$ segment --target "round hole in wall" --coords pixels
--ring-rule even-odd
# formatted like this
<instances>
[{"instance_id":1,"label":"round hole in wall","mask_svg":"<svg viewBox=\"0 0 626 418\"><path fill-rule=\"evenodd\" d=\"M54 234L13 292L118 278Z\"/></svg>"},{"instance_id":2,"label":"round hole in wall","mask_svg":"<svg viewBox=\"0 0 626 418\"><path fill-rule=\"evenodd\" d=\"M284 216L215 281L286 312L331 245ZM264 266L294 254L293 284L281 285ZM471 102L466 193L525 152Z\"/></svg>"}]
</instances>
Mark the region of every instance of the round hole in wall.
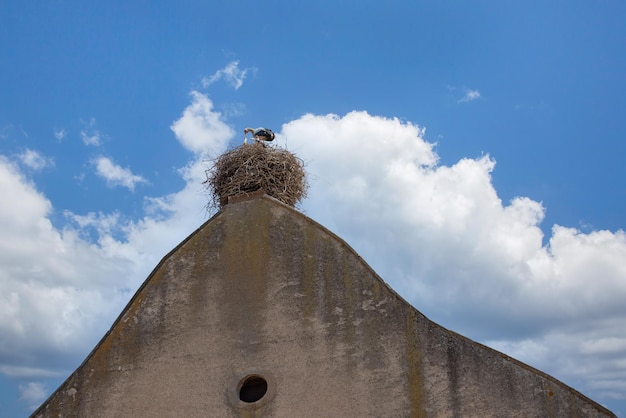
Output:
<instances>
[{"instance_id":1,"label":"round hole in wall","mask_svg":"<svg viewBox=\"0 0 626 418\"><path fill-rule=\"evenodd\" d=\"M244 402L249 403L253 403L258 401L262 399L265 395L267 391L268 387L267 381L262 377L258 375L251 375L243 378L240 385L239 394L239 399Z\"/></svg>"}]
</instances>

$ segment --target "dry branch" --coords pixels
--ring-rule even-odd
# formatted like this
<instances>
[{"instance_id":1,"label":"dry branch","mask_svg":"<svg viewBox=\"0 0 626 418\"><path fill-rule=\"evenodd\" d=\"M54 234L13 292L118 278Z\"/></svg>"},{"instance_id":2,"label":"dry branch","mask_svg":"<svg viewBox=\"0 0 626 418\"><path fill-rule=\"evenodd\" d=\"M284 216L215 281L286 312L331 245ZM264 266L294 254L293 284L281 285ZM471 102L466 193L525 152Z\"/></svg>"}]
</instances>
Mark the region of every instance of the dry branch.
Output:
<instances>
[{"instance_id":1,"label":"dry branch","mask_svg":"<svg viewBox=\"0 0 626 418\"><path fill-rule=\"evenodd\" d=\"M303 161L287 150L258 143L245 144L230 150L213 160L210 168L206 170L207 178L205 182L209 195L208 209L221 208L228 203L228 198L243 194L247 194L260 190L288 205L294 206L306 196L307 186Z\"/></svg>"}]
</instances>

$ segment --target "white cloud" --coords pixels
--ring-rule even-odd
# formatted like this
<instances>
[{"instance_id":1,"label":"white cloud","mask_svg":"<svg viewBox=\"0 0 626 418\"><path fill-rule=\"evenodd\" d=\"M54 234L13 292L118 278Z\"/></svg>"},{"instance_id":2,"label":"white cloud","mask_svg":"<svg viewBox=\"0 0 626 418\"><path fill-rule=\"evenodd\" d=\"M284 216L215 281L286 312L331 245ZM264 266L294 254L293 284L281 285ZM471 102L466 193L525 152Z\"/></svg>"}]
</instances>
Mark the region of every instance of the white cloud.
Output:
<instances>
[{"instance_id":1,"label":"white cloud","mask_svg":"<svg viewBox=\"0 0 626 418\"><path fill-rule=\"evenodd\" d=\"M39 171L45 168L50 166L54 166L54 160L50 158L47 158L38 152L30 149L26 149L23 153L18 156L23 165L35 171Z\"/></svg>"},{"instance_id":2,"label":"white cloud","mask_svg":"<svg viewBox=\"0 0 626 418\"><path fill-rule=\"evenodd\" d=\"M132 191L138 183L147 183L148 181L144 178L138 175L133 174L130 169L121 167L108 158L102 156L93 160L93 163L96 167L96 172L98 176L106 180L107 185L112 186L120 186L125 187Z\"/></svg>"},{"instance_id":3,"label":"white cloud","mask_svg":"<svg viewBox=\"0 0 626 418\"><path fill-rule=\"evenodd\" d=\"M464 97L458 100L459 103L470 102L478 99L482 96L478 90L467 89L465 93Z\"/></svg>"},{"instance_id":4,"label":"white cloud","mask_svg":"<svg viewBox=\"0 0 626 418\"><path fill-rule=\"evenodd\" d=\"M120 310L129 295L123 290L129 287L128 274L134 263L121 255L110 251L102 244L93 244L80 238L80 232L69 227L59 231L50 223L51 203L20 172L18 168L4 157L0 157L0 195L12 197L0 204L0 228L3 232L0 238L0 335L4 336L0 348L0 371L22 376L38 369L58 370L67 366L67 357L89 350L106 329L111 317ZM49 360L63 352L64 360ZM45 358L38 357L34 353L48 353Z\"/></svg>"},{"instance_id":5,"label":"white cloud","mask_svg":"<svg viewBox=\"0 0 626 418\"><path fill-rule=\"evenodd\" d=\"M210 152L218 154L225 150L229 139L233 137L234 133L233 129L223 121L221 114L213 110L213 103L208 97L194 90L191 94L192 102L183 112L180 118L171 125L172 130L183 147L197 154L202 153Z\"/></svg>"},{"instance_id":6,"label":"white cloud","mask_svg":"<svg viewBox=\"0 0 626 418\"><path fill-rule=\"evenodd\" d=\"M43 400L45 400L48 394L48 390L44 384L35 382L30 382L24 385L19 385L20 396L20 400L26 403L31 410L33 410L40 405Z\"/></svg>"},{"instance_id":7,"label":"white cloud","mask_svg":"<svg viewBox=\"0 0 626 418\"><path fill-rule=\"evenodd\" d=\"M101 133L97 130L95 128L96 123L95 118L91 118L89 121L84 124L84 128L81 130L80 135L82 140L85 145L96 146L100 146L102 142L102 137Z\"/></svg>"},{"instance_id":8,"label":"white cloud","mask_svg":"<svg viewBox=\"0 0 626 418\"><path fill-rule=\"evenodd\" d=\"M306 161L311 180L309 199L302 204L306 213L344 238L373 266L376 271L416 307L439 323L476 339L499 344L512 354L523 354L521 359L580 386L583 378L571 364L588 364L594 367L585 378L585 387L590 388L611 369L626 377L626 365L617 365L605 356L591 353L591 348L609 350L616 356L626 357L626 349L620 344L626 336L626 305L626 238L623 231L596 231L586 234L574 229L555 225L546 245L542 245L543 234L539 226L545 214L541 204L527 197L519 197L505 204L498 196L490 177L496 163L488 155L477 159L463 159L450 166L440 165L431 145L423 140L424 131L414 125L361 112L352 112L343 117L306 115L284 125L278 141L288 138L290 147Z\"/></svg>"},{"instance_id":9,"label":"white cloud","mask_svg":"<svg viewBox=\"0 0 626 418\"><path fill-rule=\"evenodd\" d=\"M250 69L243 69L243 70L239 68L239 61L232 61L224 68L217 71L211 76L207 78L206 77L202 79L202 84L205 89L212 84L222 79L229 83L231 86L237 90L242 86L244 81L247 74Z\"/></svg>"},{"instance_id":10,"label":"white cloud","mask_svg":"<svg viewBox=\"0 0 626 418\"><path fill-rule=\"evenodd\" d=\"M54 129L54 135L57 140L57 141L61 142L65 137L66 135L66 131L63 129Z\"/></svg>"},{"instance_id":11,"label":"white cloud","mask_svg":"<svg viewBox=\"0 0 626 418\"><path fill-rule=\"evenodd\" d=\"M0 335L4 336L0 349L0 372L18 379L35 379L68 374L102 336L133 293L162 257L198 226L206 216L205 206L207 202L201 182L205 179L203 156L198 153L193 161L178 171L187 185L177 193L145 199L146 216L137 220L129 220L120 214L91 213L83 214L65 213L68 223L61 229L55 228L50 220L52 205L20 171L18 166L0 155L0 195L13 197L0 205L0 293ZM211 113L204 96L194 96L192 105L174 125L180 127L189 122L189 116L200 118L199 125L191 130L182 129L183 136L196 133L223 151L232 130L215 114ZM102 176L131 188L138 180L137 176L106 159L98 159ZM211 127L220 127L218 137ZM25 386L25 391L33 389Z\"/></svg>"}]
</instances>

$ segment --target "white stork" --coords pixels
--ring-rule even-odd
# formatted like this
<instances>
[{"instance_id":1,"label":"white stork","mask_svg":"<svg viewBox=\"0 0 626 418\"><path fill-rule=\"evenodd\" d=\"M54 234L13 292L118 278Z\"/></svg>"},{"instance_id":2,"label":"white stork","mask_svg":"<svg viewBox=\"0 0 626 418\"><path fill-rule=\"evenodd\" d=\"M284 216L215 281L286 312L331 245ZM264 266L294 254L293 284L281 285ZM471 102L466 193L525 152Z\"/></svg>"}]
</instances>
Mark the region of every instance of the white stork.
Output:
<instances>
[{"instance_id":1,"label":"white stork","mask_svg":"<svg viewBox=\"0 0 626 418\"><path fill-rule=\"evenodd\" d=\"M252 139L258 142L263 141L274 141L275 135L270 129L264 128L255 128L257 129L249 128L244 128L244 143L247 143L248 137L247 139L247 134L250 133L252 134Z\"/></svg>"}]
</instances>

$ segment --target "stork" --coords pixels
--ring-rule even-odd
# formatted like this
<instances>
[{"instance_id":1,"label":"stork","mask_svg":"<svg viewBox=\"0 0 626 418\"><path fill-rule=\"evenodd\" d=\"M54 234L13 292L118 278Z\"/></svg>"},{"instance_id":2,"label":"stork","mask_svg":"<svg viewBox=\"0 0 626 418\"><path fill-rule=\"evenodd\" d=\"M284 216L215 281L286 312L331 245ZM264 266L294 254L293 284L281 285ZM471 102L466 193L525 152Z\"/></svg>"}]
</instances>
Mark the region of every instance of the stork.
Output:
<instances>
[{"instance_id":1,"label":"stork","mask_svg":"<svg viewBox=\"0 0 626 418\"><path fill-rule=\"evenodd\" d=\"M252 134L252 139L258 142L263 141L274 141L275 135L270 129L264 128L255 128L257 129L249 128L244 128L244 144L247 143L248 137L247 139L247 134L250 133Z\"/></svg>"}]
</instances>

